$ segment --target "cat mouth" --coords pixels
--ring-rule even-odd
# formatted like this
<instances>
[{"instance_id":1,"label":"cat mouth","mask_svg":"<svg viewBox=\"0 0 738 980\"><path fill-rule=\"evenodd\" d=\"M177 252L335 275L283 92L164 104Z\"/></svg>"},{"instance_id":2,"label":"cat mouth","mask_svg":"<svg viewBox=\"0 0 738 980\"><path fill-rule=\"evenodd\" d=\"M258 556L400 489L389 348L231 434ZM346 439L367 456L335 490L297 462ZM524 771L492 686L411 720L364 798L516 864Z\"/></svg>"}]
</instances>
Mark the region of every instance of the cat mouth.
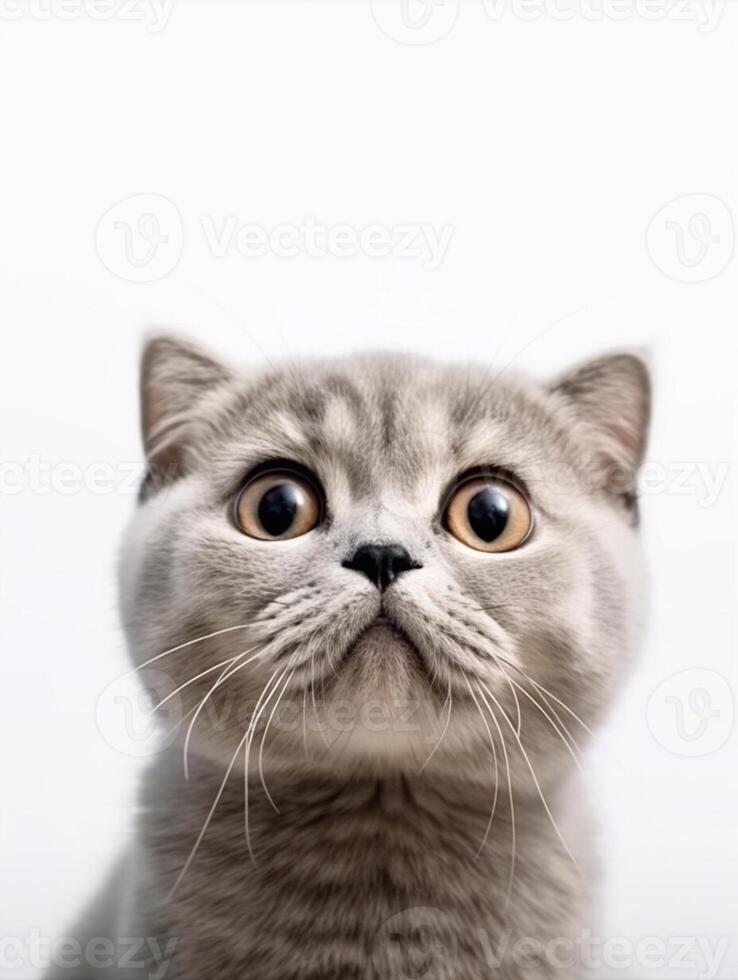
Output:
<instances>
[{"instance_id":1,"label":"cat mouth","mask_svg":"<svg viewBox=\"0 0 738 980\"><path fill-rule=\"evenodd\" d=\"M382 611L366 626L365 626L349 645L344 655L344 661L351 659L363 649L371 648L384 650L388 647L406 656L409 662L420 672L428 677L430 676L426 662L420 650L409 636L392 618Z\"/></svg>"}]
</instances>

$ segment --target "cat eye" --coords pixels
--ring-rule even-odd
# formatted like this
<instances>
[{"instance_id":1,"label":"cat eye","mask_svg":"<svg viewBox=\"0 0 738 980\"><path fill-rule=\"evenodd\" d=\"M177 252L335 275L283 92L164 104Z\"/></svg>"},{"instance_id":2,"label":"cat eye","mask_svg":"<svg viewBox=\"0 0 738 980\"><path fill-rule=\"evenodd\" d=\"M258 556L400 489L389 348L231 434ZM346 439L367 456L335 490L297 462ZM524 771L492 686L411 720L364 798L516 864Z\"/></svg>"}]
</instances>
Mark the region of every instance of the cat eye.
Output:
<instances>
[{"instance_id":1,"label":"cat eye","mask_svg":"<svg viewBox=\"0 0 738 980\"><path fill-rule=\"evenodd\" d=\"M530 507L523 494L510 484L498 478L478 476L470 479L457 488L448 504L445 514L445 525L451 534L468 547L487 553L499 553L511 551L521 546L529 536L533 526L533 519Z\"/></svg>"},{"instance_id":2,"label":"cat eye","mask_svg":"<svg viewBox=\"0 0 738 980\"><path fill-rule=\"evenodd\" d=\"M279 470L259 474L246 484L236 501L235 518L240 529L251 537L266 541L288 540L304 535L317 526L321 519L321 499L317 490L307 477L287 470Z\"/></svg>"}]
</instances>

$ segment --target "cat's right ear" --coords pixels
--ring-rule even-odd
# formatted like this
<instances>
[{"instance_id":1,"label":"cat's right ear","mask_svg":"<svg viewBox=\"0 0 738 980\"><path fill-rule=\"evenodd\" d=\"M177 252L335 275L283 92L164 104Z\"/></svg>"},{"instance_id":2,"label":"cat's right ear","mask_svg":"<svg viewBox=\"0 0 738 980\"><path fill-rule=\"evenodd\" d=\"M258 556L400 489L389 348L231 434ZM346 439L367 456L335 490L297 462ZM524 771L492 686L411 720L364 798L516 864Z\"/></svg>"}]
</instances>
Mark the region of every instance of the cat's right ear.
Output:
<instances>
[{"instance_id":1,"label":"cat's right ear","mask_svg":"<svg viewBox=\"0 0 738 980\"><path fill-rule=\"evenodd\" d=\"M188 436L196 419L195 410L199 402L210 392L232 380L232 373L228 368L190 342L169 335L160 335L149 338L142 353L140 375L141 419L142 436L147 465L147 484L167 482L183 474Z\"/></svg>"},{"instance_id":2,"label":"cat's right ear","mask_svg":"<svg viewBox=\"0 0 738 980\"><path fill-rule=\"evenodd\" d=\"M597 483L630 502L634 499L638 471L645 453L651 410L651 386L649 370L643 357L628 352L602 356L578 366L557 380L550 388L568 409L570 425L581 434L583 443L590 448Z\"/></svg>"}]
</instances>

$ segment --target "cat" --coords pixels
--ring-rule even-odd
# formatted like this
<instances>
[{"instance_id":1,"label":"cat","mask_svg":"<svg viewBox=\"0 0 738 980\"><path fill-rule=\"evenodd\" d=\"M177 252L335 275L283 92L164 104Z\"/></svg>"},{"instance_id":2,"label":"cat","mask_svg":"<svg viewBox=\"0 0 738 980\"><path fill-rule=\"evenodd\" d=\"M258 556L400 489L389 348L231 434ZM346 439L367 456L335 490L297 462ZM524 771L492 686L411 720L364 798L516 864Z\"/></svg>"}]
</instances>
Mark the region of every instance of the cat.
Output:
<instances>
[{"instance_id":1,"label":"cat","mask_svg":"<svg viewBox=\"0 0 738 980\"><path fill-rule=\"evenodd\" d=\"M580 751L612 702L637 650L643 611L636 478L645 451L651 399L648 368L634 353L608 353L544 384L492 368L438 363L409 355L369 353L239 372L185 340L161 335L148 341L142 360L142 420L148 474L121 552L120 585L122 618L132 658L164 697L176 691L182 722L177 739L157 756L144 777L135 844L85 923L85 934L139 937L145 947L137 968L120 962L105 976L235 980L528 980L578 976L576 936L596 900L597 870L586 797L578 768ZM79 976L98 976L87 962Z\"/></svg>"}]
</instances>

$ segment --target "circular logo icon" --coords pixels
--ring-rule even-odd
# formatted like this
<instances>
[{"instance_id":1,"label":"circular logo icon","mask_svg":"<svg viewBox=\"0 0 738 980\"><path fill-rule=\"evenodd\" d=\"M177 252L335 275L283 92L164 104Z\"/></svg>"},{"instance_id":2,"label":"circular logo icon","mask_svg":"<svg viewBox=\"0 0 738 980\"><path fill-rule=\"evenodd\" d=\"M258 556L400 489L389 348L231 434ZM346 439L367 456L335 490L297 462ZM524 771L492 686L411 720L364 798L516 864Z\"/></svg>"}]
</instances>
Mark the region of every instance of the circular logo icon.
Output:
<instances>
[{"instance_id":1,"label":"circular logo icon","mask_svg":"<svg viewBox=\"0 0 738 980\"><path fill-rule=\"evenodd\" d=\"M109 209L98 222L95 238L97 252L103 264L113 275L130 282L151 282L162 278L173 270L181 258L184 241L183 222L178 209L167 197L155 194L139 194L122 200Z\"/></svg>"},{"instance_id":2,"label":"circular logo icon","mask_svg":"<svg viewBox=\"0 0 738 980\"><path fill-rule=\"evenodd\" d=\"M439 910L431 907L416 907L404 910L385 921L375 936L372 949L372 960L377 976L383 980L452 980L457 958L457 941L447 916Z\"/></svg>"},{"instance_id":3,"label":"circular logo icon","mask_svg":"<svg viewBox=\"0 0 738 980\"><path fill-rule=\"evenodd\" d=\"M677 198L660 209L650 222L646 234L647 249L656 267L664 274L675 281L687 283L699 283L715 278L726 269L732 258L734 250L734 224L731 212L719 198L705 194L693 194Z\"/></svg>"},{"instance_id":4,"label":"circular logo icon","mask_svg":"<svg viewBox=\"0 0 738 980\"><path fill-rule=\"evenodd\" d=\"M448 34L454 26L460 9L460 0L371 0L371 9L374 20L386 36L400 43L408 45L425 45L434 43Z\"/></svg>"},{"instance_id":5,"label":"circular logo icon","mask_svg":"<svg viewBox=\"0 0 738 980\"><path fill-rule=\"evenodd\" d=\"M647 708L647 721L652 734L663 747L675 754L688 757L699 757L715 752L724 745L731 733L734 721L734 700L730 686L723 676L712 670L697 668L681 671L663 681L650 697Z\"/></svg>"},{"instance_id":6,"label":"circular logo icon","mask_svg":"<svg viewBox=\"0 0 738 980\"><path fill-rule=\"evenodd\" d=\"M176 687L174 680L164 672L148 668L144 677L132 670L115 679L102 693L98 699L95 712L97 728L107 743L115 750L129 756L146 757L154 755L164 750L175 740L183 718L182 702L179 694L174 694Z\"/></svg>"}]
</instances>

